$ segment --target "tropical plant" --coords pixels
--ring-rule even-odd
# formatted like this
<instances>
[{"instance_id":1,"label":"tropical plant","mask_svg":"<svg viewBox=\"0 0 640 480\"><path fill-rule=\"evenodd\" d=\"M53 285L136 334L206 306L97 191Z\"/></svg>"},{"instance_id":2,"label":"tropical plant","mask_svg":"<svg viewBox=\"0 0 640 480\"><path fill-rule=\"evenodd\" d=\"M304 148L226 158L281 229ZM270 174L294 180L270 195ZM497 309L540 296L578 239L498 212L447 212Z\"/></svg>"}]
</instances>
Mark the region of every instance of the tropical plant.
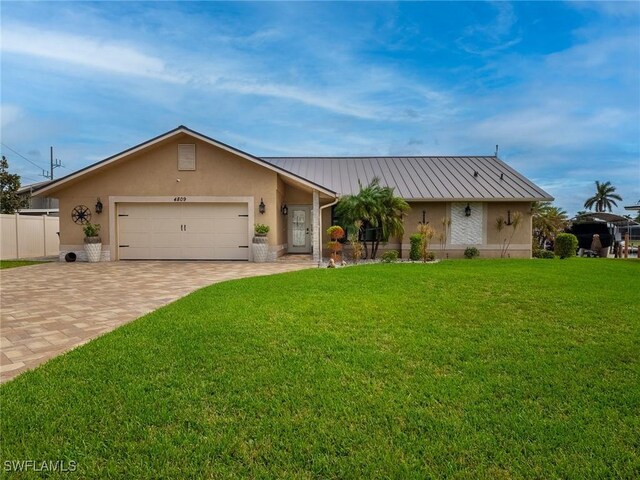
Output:
<instances>
[{"instance_id":1,"label":"tropical plant","mask_svg":"<svg viewBox=\"0 0 640 480\"><path fill-rule=\"evenodd\" d=\"M438 237L440 244L441 250L444 251L446 247L447 239L447 233L450 227L451 223L451 218L445 216L441 218L441 222L443 230L439 233Z\"/></svg>"},{"instance_id":2,"label":"tropical plant","mask_svg":"<svg viewBox=\"0 0 640 480\"><path fill-rule=\"evenodd\" d=\"M522 219L522 214L516 210L512 216L511 223L507 223L503 217L499 216L496 220L496 229L500 235L505 228L511 228L511 234L506 234L502 241L501 252L501 258L504 258L507 254L509 248L514 235L521 223Z\"/></svg>"},{"instance_id":3,"label":"tropical plant","mask_svg":"<svg viewBox=\"0 0 640 480\"><path fill-rule=\"evenodd\" d=\"M562 259L575 256L578 245L578 240L576 236L572 234L566 233L561 233L557 235L554 248L554 253Z\"/></svg>"},{"instance_id":4,"label":"tropical plant","mask_svg":"<svg viewBox=\"0 0 640 480\"><path fill-rule=\"evenodd\" d=\"M596 180L596 192L594 196L587 199L584 204L584 207L591 210L595 207L595 211L598 212L612 211L612 206L618 206L615 200L622 201L622 197L615 193L616 189L609 181L602 183Z\"/></svg>"},{"instance_id":5,"label":"tropical plant","mask_svg":"<svg viewBox=\"0 0 640 480\"><path fill-rule=\"evenodd\" d=\"M354 225L355 229L353 232L348 235L348 240L351 246L351 253L353 261L357 264L362 257L363 253L363 245L359 239L359 233L362 225L362 221L356 221Z\"/></svg>"},{"instance_id":6,"label":"tropical plant","mask_svg":"<svg viewBox=\"0 0 640 480\"><path fill-rule=\"evenodd\" d=\"M431 241L435 233L435 231L432 227L427 224L420 223L418 227L418 232L420 236L420 244L419 249L420 257L424 263L425 262L433 258L428 249Z\"/></svg>"},{"instance_id":7,"label":"tropical plant","mask_svg":"<svg viewBox=\"0 0 640 480\"><path fill-rule=\"evenodd\" d=\"M270 227L268 225L262 224L254 224L254 228L255 234L260 235L265 235L270 231Z\"/></svg>"},{"instance_id":8,"label":"tropical plant","mask_svg":"<svg viewBox=\"0 0 640 480\"><path fill-rule=\"evenodd\" d=\"M354 225L360 221L359 238L363 243L364 249L364 259L369 256L367 241L371 243L371 249L370 258L375 259L380 241L385 241L391 236L401 236L404 232L403 216L409 211L410 207L404 199L394 196L394 188L381 186L379 178L375 177L365 188L359 183L360 191L355 195L347 195L341 198L336 207L336 213L341 223L345 225Z\"/></svg>"},{"instance_id":9,"label":"tropical plant","mask_svg":"<svg viewBox=\"0 0 640 480\"><path fill-rule=\"evenodd\" d=\"M89 222L83 226L83 231L85 236L88 237L97 237L99 234L101 228L100 224L93 224Z\"/></svg>"},{"instance_id":10,"label":"tropical plant","mask_svg":"<svg viewBox=\"0 0 640 480\"><path fill-rule=\"evenodd\" d=\"M567 212L560 208L555 206L550 202L533 202L531 210L532 218L532 231L533 237L539 247L543 246L547 240L552 241L559 231L560 233L568 224L568 219Z\"/></svg>"},{"instance_id":11,"label":"tropical plant","mask_svg":"<svg viewBox=\"0 0 640 480\"><path fill-rule=\"evenodd\" d=\"M5 156L2 156L0 162L0 211L4 214L13 214L19 209L27 206L26 202L16 193L20 187L20 175L9 173L8 168L8 162Z\"/></svg>"}]
</instances>

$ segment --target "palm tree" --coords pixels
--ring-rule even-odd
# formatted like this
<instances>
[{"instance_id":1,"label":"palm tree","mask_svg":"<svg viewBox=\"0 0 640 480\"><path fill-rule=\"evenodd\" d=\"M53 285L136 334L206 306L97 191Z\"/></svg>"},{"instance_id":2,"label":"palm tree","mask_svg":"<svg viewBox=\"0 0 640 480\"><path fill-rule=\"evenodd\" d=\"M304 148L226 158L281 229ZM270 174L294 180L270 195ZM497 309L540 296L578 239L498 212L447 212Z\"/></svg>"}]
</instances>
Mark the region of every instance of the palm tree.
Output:
<instances>
[{"instance_id":1,"label":"palm tree","mask_svg":"<svg viewBox=\"0 0 640 480\"><path fill-rule=\"evenodd\" d=\"M555 206L550 202L534 202L531 209L533 226L533 233L540 246L544 245L544 241L554 239L557 233L561 231L567 226L568 222L567 212L560 208Z\"/></svg>"},{"instance_id":2,"label":"palm tree","mask_svg":"<svg viewBox=\"0 0 640 480\"><path fill-rule=\"evenodd\" d=\"M619 195L614 193L616 191L616 187L612 186L609 181L601 184L599 181L596 181L596 194L585 201L584 207L590 210L595 206L595 211L598 212L612 211L612 205L617 207L615 200L622 201L622 199Z\"/></svg>"},{"instance_id":3,"label":"palm tree","mask_svg":"<svg viewBox=\"0 0 640 480\"><path fill-rule=\"evenodd\" d=\"M385 241L391 236L401 236L404 232L403 216L410 208L407 202L403 199L394 195L394 189L389 187L381 187L379 178L375 177L365 188L360 184L360 192L356 195L347 195L341 198L336 207L336 213L342 224L347 225L357 225L360 221L359 234L365 248L364 258L368 257L367 241L371 241L371 259L376 256L380 241Z\"/></svg>"}]
</instances>

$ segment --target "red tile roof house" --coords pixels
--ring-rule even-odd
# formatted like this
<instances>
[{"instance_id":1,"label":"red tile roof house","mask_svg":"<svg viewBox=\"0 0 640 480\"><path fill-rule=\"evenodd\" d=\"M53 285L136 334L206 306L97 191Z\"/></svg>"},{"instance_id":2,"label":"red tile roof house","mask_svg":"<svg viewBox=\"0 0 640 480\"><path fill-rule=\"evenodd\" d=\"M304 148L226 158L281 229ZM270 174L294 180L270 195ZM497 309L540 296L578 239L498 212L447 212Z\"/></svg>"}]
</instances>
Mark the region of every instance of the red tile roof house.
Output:
<instances>
[{"instance_id":1,"label":"red tile roof house","mask_svg":"<svg viewBox=\"0 0 640 480\"><path fill-rule=\"evenodd\" d=\"M498 216L507 219L518 211L522 216L522 224L513 236L509 252L510 257L531 258L531 202L553 200L550 195L495 156L403 157L295 157L257 157L180 125L175 129L48 184L35 193L59 199L61 258L71 251L84 260L82 225L76 223L78 207L90 215L90 221L101 225L102 261L140 259L253 260L251 245L255 223L268 224L269 262L285 254L311 254L316 262L329 239L325 232L332 223L332 208L342 195L358 193L360 181L364 186L377 176L412 206L405 220L405 236L390 239L383 249L397 249L405 259L408 255L410 234L416 231L419 222L427 221L439 232L446 228L446 245L434 239L432 249L437 257L460 258L467 246L477 247L482 257L499 257L505 232L499 233L495 227ZM450 219L450 225L443 227L442 218Z\"/></svg>"}]
</instances>

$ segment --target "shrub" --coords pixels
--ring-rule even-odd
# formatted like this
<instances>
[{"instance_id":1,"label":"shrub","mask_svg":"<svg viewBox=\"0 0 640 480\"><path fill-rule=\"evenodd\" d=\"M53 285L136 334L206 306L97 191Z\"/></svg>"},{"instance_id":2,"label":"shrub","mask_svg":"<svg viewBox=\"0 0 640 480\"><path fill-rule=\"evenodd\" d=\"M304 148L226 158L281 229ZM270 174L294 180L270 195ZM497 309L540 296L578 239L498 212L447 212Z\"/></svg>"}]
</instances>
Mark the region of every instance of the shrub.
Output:
<instances>
[{"instance_id":1,"label":"shrub","mask_svg":"<svg viewBox=\"0 0 640 480\"><path fill-rule=\"evenodd\" d=\"M270 227L264 224L254 224L254 230L256 234L261 235L265 235L269 232L270 228Z\"/></svg>"},{"instance_id":2,"label":"shrub","mask_svg":"<svg viewBox=\"0 0 640 480\"><path fill-rule=\"evenodd\" d=\"M576 236L572 234L566 233L561 233L557 235L555 242L555 247L554 252L562 259L575 256L578 245L578 241Z\"/></svg>"},{"instance_id":3,"label":"shrub","mask_svg":"<svg viewBox=\"0 0 640 480\"><path fill-rule=\"evenodd\" d=\"M382 262L387 263L393 263L397 261L399 255L398 251L394 250L390 250L383 253L382 258Z\"/></svg>"},{"instance_id":4,"label":"shrub","mask_svg":"<svg viewBox=\"0 0 640 480\"><path fill-rule=\"evenodd\" d=\"M421 259L420 251L422 236L418 233L417 233L410 236L410 244L411 244L409 256L410 260L417 261Z\"/></svg>"},{"instance_id":5,"label":"shrub","mask_svg":"<svg viewBox=\"0 0 640 480\"><path fill-rule=\"evenodd\" d=\"M432 239L435 234L435 230L427 224L420 223L418 227L418 232L421 238L420 245L420 257L424 263L425 262L431 260L430 256L431 252L428 251L429 245Z\"/></svg>"},{"instance_id":6,"label":"shrub","mask_svg":"<svg viewBox=\"0 0 640 480\"><path fill-rule=\"evenodd\" d=\"M343 228L337 225L333 225L327 229L327 234L334 240L338 240L344 237L345 235Z\"/></svg>"},{"instance_id":7,"label":"shrub","mask_svg":"<svg viewBox=\"0 0 640 480\"><path fill-rule=\"evenodd\" d=\"M532 255L534 258L549 259L555 259L555 253L549 250L540 249L537 249L533 250Z\"/></svg>"},{"instance_id":8,"label":"shrub","mask_svg":"<svg viewBox=\"0 0 640 480\"><path fill-rule=\"evenodd\" d=\"M424 255L424 260L422 261L431 261L435 260L435 256L434 252L430 251L426 251Z\"/></svg>"},{"instance_id":9,"label":"shrub","mask_svg":"<svg viewBox=\"0 0 640 480\"><path fill-rule=\"evenodd\" d=\"M473 247L467 247L464 252L464 256L468 259L472 259L479 256L479 252L477 248Z\"/></svg>"},{"instance_id":10,"label":"shrub","mask_svg":"<svg viewBox=\"0 0 640 480\"><path fill-rule=\"evenodd\" d=\"M93 237L98 236L101 227L100 224L93 224L89 222L83 227L83 231L86 237Z\"/></svg>"}]
</instances>

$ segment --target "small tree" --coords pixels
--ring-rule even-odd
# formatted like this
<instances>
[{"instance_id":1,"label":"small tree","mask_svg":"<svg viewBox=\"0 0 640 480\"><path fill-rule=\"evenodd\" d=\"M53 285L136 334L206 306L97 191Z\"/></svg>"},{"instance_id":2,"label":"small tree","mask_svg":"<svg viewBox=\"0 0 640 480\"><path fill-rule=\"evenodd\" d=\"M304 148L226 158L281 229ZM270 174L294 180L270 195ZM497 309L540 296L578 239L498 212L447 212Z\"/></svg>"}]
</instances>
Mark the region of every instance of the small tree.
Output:
<instances>
[{"instance_id":1,"label":"small tree","mask_svg":"<svg viewBox=\"0 0 640 480\"><path fill-rule=\"evenodd\" d=\"M516 211L512 216L511 223L507 223L503 217L499 216L496 220L496 229L500 235L505 228L511 228L511 234L506 233L502 241L501 252L501 258L503 258L507 255L508 249L515 234L521 223L522 219L521 213Z\"/></svg>"},{"instance_id":2,"label":"small tree","mask_svg":"<svg viewBox=\"0 0 640 480\"><path fill-rule=\"evenodd\" d=\"M352 249L352 257L353 261L357 264L362 257L363 252L363 248L362 244L359 239L359 233L362 225L362 221L356 221L354 225L355 229L356 230L348 235L348 240L351 245Z\"/></svg>"},{"instance_id":3,"label":"small tree","mask_svg":"<svg viewBox=\"0 0 640 480\"><path fill-rule=\"evenodd\" d=\"M13 214L19 209L27 206L25 201L21 199L17 192L21 185L19 174L11 174L8 170L8 162L5 156L2 156L0 163L0 187L1 191L0 202L0 211L4 214Z\"/></svg>"},{"instance_id":4,"label":"small tree","mask_svg":"<svg viewBox=\"0 0 640 480\"><path fill-rule=\"evenodd\" d=\"M327 229L327 233L331 239L327 246L333 251L331 256L336 262L338 259L338 253L342 246L338 240L344 237L345 233L341 226L333 225Z\"/></svg>"},{"instance_id":5,"label":"small tree","mask_svg":"<svg viewBox=\"0 0 640 480\"><path fill-rule=\"evenodd\" d=\"M554 248L554 253L562 259L575 256L578 245L578 240L576 236L572 234L566 233L559 233L556 238Z\"/></svg>"},{"instance_id":6,"label":"small tree","mask_svg":"<svg viewBox=\"0 0 640 480\"><path fill-rule=\"evenodd\" d=\"M441 251L445 251L447 242L447 236L451 223L451 219L445 216L441 218L442 230L439 234L438 238L440 242Z\"/></svg>"},{"instance_id":7,"label":"small tree","mask_svg":"<svg viewBox=\"0 0 640 480\"><path fill-rule=\"evenodd\" d=\"M420 257L424 263L432 257L429 251L429 247L430 243L434 236L435 232L433 228L427 224L420 223L418 227L418 232L421 238L420 245Z\"/></svg>"}]
</instances>

